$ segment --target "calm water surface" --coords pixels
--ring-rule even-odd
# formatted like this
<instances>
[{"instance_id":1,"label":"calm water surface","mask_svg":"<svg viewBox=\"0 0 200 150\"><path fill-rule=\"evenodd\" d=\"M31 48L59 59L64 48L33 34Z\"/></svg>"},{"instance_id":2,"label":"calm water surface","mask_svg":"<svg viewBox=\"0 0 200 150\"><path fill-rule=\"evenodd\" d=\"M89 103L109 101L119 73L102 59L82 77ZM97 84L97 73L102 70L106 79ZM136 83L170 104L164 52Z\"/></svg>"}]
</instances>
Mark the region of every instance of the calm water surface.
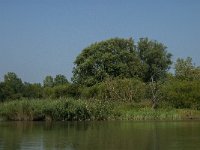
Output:
<instances>
[{"instance_id":1,"label":"calm water surface","mask_svg":"<svg viewBox=\"0 0 200 150\"><path fill-rule=\"evenodd\" d=\"M72 123L62 122L49 123L41 122L0 122L0 150L52 150L56 149L65 150L200 150L200 122L196 121L178 122L121 122L115 121L113 122L70 122Z\"/></svg>"}]
</instances>

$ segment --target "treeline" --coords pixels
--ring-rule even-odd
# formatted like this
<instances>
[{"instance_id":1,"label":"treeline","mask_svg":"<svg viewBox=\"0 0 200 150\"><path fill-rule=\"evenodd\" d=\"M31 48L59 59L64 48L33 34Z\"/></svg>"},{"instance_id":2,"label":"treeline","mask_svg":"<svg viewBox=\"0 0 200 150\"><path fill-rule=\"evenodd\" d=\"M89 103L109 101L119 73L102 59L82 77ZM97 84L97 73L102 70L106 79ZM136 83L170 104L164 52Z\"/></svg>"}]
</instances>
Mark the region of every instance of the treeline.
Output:
<instances>
[{"instance_id":1,"label":"treeline","mask_svg":"<svg viewBox=\"0 0 200 150\"><path fill-rule=\"evenodd\" d=\"M0 100L3 101L13 100L17 99L26 98L32 99L33 98L37 99L44 98L51 98L70 97L75 97L76 95L76 88L73 84L68 82L67 78L63 75L59 74L54 78L51 76L46 76L43 82L43 84L39 83L33 83L23 82L21 78L20 78L13 72L8 72L8 73L4 75L4 81L0 83Z\"/></svg>"},{"instance_id":2,"label":"treeline","mask_svg":"<svg viewBox=\"0 0 200 150\"><path fill-rule=\"evenodd\" d=\"M106 101L114 101L132 103L146 102L151 104L151 107L156 108L159 106L163 107L185 108L200 109L200 67L196 66L192 63L192 58L189 57L185 59L181 58L177 59L174 64L171 59L172 55L167 51L167 47L162 43L145 38L141 38L136 44L132 38L129 39L114 38L92 44L83 50L77 57L74 63L72 82L69 82L64 75L56 75L56 77L46 76L42 84L38 83L31 83L23 82L15 73L11 72L7 73L4 77L4 79L0 84L0 102L24 98L33 99L44 99L48 98L55 99L71 97L75 99L88 99ZM173 64L174 73L170 73L169 70L172 65Z\"/></svg>"}]
</instances>

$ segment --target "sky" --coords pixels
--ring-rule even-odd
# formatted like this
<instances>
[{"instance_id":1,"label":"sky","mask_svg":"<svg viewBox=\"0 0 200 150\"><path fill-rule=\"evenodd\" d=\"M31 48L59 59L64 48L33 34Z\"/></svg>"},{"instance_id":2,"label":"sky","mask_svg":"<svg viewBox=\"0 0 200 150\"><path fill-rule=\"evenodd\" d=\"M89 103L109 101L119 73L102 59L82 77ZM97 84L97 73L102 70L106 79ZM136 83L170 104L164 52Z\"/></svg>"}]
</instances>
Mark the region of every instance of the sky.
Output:
<instances>
[{"instance_id":1,"label":"sky","mask_svg":"<svg viewBox=\"0 0 200 150\"><path fill-rule=\"evenodd\" d=\"M86 47L95 42L104 40L115 37L128 38L132 37L137 42L139 38L147 37L165 44L168 48L168 52L172 53L174 62L178 58L192 57L195 64L200 66L200 1L198 0L83 0L0 0L0 79L2 82L4 75L8 72L15 72L23 81L30 82L42 82L46 75L50 75L54 76L58 74L63 74L70 80L72 76L73 63L77 55Z\"/></svg>"}]
</instances>

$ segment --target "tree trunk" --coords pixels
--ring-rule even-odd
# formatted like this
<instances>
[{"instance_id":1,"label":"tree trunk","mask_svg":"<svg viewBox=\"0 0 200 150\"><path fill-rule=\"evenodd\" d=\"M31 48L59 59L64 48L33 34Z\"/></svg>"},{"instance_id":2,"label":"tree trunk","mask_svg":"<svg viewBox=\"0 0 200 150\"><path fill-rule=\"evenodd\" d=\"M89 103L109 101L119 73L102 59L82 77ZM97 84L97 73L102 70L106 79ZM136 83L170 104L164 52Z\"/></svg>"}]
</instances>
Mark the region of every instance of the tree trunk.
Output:
<instances>
[{"instance_id":1,"label":"tree trunk","mask_svg":"<svg viewBox=\"0 0 200 150\"><path fill-rule=\"evenodd\" d=\"M158 103L157 105L158 101L157 93L158 91L157 84L154 80L152 76L151 79L151 87L150 85L152 96L152 109L156 109L158 107Z\"/></svg>"}]
</instances>

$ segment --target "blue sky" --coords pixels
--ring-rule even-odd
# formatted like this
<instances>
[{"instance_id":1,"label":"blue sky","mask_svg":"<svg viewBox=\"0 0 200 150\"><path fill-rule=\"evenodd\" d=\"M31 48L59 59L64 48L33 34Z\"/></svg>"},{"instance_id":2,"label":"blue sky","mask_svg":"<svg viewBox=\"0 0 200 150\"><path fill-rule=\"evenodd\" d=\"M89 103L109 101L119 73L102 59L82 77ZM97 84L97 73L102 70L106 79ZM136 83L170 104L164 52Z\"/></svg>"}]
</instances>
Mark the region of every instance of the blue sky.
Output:
<instances>
[{"instance_id":1,"label":"blue sky","mask_svg":"<svg viewBox=\"0 0 200 150\"><path fill-rule=\"evenodd\" d=\"M133 37L136 41L141 37L148 37L163 43L168 47L168 51L172 53L174 60L179 57L185 57L190 56L197 65L200 65L200 50L199 46L200 40L200 0L95 0L77 0L73 1L67 0L0 0L0 80L3 80L3 76L8 72L15 72L23 81L32 82L41 82L46 75L65 74L69 80L72 75L73 62L82 49L94 42L104 40L113 37L119 37L126 38Z\"/></svg>"}]
</instances>

